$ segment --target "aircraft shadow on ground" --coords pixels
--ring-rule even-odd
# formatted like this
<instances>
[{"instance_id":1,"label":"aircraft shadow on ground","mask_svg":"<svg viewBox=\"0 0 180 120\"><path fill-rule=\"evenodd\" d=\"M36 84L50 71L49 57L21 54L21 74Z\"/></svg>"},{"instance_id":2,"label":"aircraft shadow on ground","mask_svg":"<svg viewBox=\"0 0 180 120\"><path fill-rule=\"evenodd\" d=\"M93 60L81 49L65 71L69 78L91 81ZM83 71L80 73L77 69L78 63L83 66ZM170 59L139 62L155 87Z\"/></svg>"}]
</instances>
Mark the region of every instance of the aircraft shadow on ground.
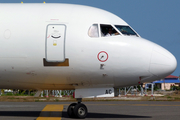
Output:
<instances>
[{"instance_id":1,"label":"aircraft shadow on ground","mask_svg":"<svg viewBox=\"0 0 180 120\"><path fill-rule=\"evenodd\" d=\"M131 115L116 114L104 113L95 113L89 112L86 118L153 118L150 116L145 116ZM63 116L64 118L68 118L67 112L63 112Z\"/></svg>"},{"instance_id":2,"label":"aircraft shadow on ground","mask_svg":"<svg viewBox=\"0 0 180 120\"><path fill-rule=\"evenodd\" d=\"M42 111L44 112L40 111L0 111L0 116L11 116L26 117L39 117L41 113L41 117L48 117L48 116L50 112L47 111L46 112ZM90 112L89 114L88 112L87 118L153 118L150 116L146 116L130 115L117 114L103 113L94 113ZM61 114L62 116L62 118L69 118L67 114L68 113L63 111ZM51 113L55 115L60 114L59 112L51 112ZM53 116L56 117L58 116ZM52 115L51 117L53 117Z\"/></svg>"},{"instance_id":3,"label":"aircraft shadow on ground","mask_svg":"<svg viewBox=\"0 0 180 120\"><path fill-rule=\"evenodd\" d=\"M99 113L88 113L87 119L88 118L153 118L149 116L143 116L133 115L129 115L117 114L113 114Z\"/></svg>"}]
</instances>

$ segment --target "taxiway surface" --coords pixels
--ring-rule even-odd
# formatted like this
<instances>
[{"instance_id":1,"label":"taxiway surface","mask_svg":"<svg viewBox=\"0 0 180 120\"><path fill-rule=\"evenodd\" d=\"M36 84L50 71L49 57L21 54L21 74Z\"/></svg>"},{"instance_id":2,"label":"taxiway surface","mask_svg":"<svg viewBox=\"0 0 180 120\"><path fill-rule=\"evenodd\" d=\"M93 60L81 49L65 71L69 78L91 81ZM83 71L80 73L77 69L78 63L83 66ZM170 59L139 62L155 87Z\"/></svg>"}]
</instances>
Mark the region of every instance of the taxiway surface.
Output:
<instances>
[{"instance_id":1,"label":"taxiway surface","mask_svg":"<svg viewBox=\"0 0 180 120\"><path fill-rule=\"evenodd\" d=\"M144 120L148 119L161 120L171 120L169 119L178 120L180 119L180 102L162 101L109 101L105 102L99 101L97 102L82 102L87 106L88 110L88 115L86 119L87 120L97 120L101 119L112 120L120 120L118 119L125 120L137 120L141 119ZM72 102L0 102L0 120L41 120L46 119L51 117L51 120L55 119L68 120L72 120L72 118L69 118L66 112L68 107L68 105Z\"/></svg>"}]
</instances>

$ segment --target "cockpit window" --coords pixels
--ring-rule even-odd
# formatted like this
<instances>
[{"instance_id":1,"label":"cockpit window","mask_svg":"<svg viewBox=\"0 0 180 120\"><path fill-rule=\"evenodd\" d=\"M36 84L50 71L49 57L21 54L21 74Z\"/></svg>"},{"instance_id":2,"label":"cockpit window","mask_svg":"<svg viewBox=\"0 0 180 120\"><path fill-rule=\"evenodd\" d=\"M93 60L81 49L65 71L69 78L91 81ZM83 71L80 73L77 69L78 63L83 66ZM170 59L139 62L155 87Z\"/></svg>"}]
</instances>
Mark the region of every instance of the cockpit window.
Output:
<instances>
[{"instance_id":1,"label":"cockpit window","mask_svg":"<svg viewBox=\"0 0 180 120\"><path fill-rule=\"evenodd\" d=\"M104 37L112 36L119 35L119 33L110 25L104 24L100 24L101 32L101 36Z\"/></svg>"},{"instance_id":2,"label":"cockpit window","mask_svg":"<svg viewBox=\"0 0 180 120\"><path fill-rule=\"evenodd\" d=\"M98 24L94 24L89 28L88 35L91 37L99 37L99 33L98 30L99 32L98 28Z\"/></svg>"},{"instance_id":3,"label":"cockpit window","mask_svg":"<svg viewBox=\"0 0 180 120\"><path fill-rule=\"evenodd\" d=\"M127 35L134 35L138 36L129 26L115 25L115 26L122 34Z\"/></svg>"}]
</instances>

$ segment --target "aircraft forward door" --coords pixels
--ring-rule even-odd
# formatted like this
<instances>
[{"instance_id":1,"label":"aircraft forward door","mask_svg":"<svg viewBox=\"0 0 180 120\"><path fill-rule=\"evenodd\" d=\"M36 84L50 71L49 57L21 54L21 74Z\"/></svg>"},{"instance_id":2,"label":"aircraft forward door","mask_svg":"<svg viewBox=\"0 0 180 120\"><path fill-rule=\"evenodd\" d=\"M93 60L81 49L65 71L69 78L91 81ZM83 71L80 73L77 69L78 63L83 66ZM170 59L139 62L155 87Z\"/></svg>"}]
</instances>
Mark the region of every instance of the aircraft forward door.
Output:
<instances>
[{"instance_id":1,"label":"aircraft forward door","mask_svg":"<svg viewBox=\"0 0 180 120\"><path fill-rule=\"evenodd\" d=\"M51 24L47 26L46 35L46 60L49 62L64 62L65 60L65 38L66 30L66 26L62 24Z\"/></svg>"}]
</instances>

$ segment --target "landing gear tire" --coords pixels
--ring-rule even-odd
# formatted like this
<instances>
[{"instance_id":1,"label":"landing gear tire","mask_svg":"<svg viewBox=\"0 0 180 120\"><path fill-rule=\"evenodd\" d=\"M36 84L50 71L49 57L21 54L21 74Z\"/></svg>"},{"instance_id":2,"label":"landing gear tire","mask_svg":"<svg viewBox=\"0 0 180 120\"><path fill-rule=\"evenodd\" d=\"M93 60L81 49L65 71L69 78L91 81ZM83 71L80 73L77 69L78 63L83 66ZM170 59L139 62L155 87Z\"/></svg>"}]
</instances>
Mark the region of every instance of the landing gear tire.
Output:
<instances>
[{"instance_id":1,"label":"landing gear tire","mask_svg":"<svg viewBox=\"0 0 180 120\"><path fill-rule=\"evenodd\" d=\"M72 118L76 117L76 115L74 113L74 109L77 104L78 103L73 103L69 105L67 112L69 117Z\"/></svg>"},{"instance_id":2,"label":"landing gear tire","mask_svg":"<svg viewBox=\"0 0 180 120\"><path fill-rule=\"evenodd\" d=\"M87 115L88 111L86 106L84 104L80 103L78 104L74 107L74 113L77 118L84 119Z\"/></svg>"}]
</instances>

